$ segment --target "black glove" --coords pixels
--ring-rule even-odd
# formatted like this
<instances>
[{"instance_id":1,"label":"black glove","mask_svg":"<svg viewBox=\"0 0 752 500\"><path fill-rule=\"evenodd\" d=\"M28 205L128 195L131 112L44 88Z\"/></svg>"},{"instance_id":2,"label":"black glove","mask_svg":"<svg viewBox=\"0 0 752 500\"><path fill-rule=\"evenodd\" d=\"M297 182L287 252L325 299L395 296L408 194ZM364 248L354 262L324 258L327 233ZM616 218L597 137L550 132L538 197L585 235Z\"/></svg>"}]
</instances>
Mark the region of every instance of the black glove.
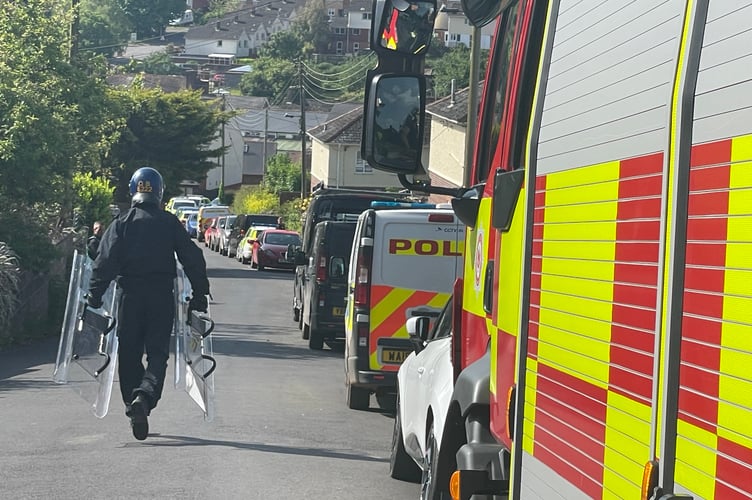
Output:
<instances>
[{"instance_id":1,"label":"black glove","mask_svg":"<svg viewBox=\"0 0 752 500\"><path fill-rule=\"evenodd\" d=\"M208 307L208 303L207 299L205 295L194 295L191 299L189 303L189 315L191 311L207 312Z\"/></svg>"},{"instance_id":2,"label":"black glove","mask_svg":"<svg viewBox=\"0 0 752 500\"><path fill-rule=\"evenodd\" d=\"M102 299L100 298L95 298L95 297L91 295L87 295L87 302L88 306L92 308L97 309L101 308L103 305Z\"/></svg>"}]
</instances>

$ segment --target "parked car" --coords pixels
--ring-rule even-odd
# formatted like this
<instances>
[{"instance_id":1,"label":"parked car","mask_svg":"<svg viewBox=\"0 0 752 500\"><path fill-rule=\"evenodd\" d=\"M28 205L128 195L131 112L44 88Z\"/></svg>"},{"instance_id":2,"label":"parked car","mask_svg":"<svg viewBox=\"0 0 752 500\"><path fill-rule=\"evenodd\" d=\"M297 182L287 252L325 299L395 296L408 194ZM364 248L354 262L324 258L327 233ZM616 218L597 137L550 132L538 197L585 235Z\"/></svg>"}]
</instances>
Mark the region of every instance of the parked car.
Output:
<instances>
[{"instance_id":1,"label":"parked car","mask_svg":"<svg viewBox=\"0 0 752 500\"><path fill-rule=\"evenodd\" d=\"M198 209L198 205L196 201L186 197L174 197L170 198L165 206L165 210L174 214L176 213L177 209L183 207L194 208Z\"/></svg>"},{"instance_id":2,"label":"parked car","mask_svg":"<svg viewBox=\"0 0 752 500\"><path fill-rule=\"evenodd\" d=\"M197 238L198 242L204 241L204 232L208 227L208 219L230 214L230 209L228 206L214 205L206 205L199 208L198 219L199 222Z\"/></svg>"},{"instance_id":3,"label":"parked car","mask_svg":"<svg viewBox=\"0 0 752 500\"><path fill-rule=\"evenodd\" d=\"M207 223L206 227L203 233L203 239L205 247L209 248L211 239L218 229L218 225L219 217L213 217L206 219Z\"/></svg>"},{"instance_id":4,"label":"parked car","mask_svg":"<svg viewBox=\"0 0 752 500\"><path fill-rule=\"evenodd\" d=\"M260 236L252 248L252 254L251 267L261 271L268 267L273 268L294 269L294 260L287 257L287 250L290 245L299 246L301 242L299 233L294 231L279 229L266 229Z\"/></svg>"},{"instance_id":5,"label":"parked car","mask_svg":"<svg viewBox=\"0 0 752 500\"><path fill-rule=\"evenodd\" d=\"M294 321L298 321L301 328L303 324L299 322L305 275L305 266L310 260L313 249L314 230L319 223L327 220L355 222L360 214L371 206L372 201L407 201L410 197L406 194L359 190L323 188L315 191L304 214L303 229L301 233L303 257L296 264L296 269L291 298Z\"/></svg>"},{"instance_id":6,"label":"parked car","mask_svg":"<svg viewBox=\"0 0 752 500\"><path fill-rule=\"evenodd\" d=\"M219 242L221 237L221 233L223 232L226 225L228 216L220 216L215 219L214 226L212 230L208 239L208 247L212 250L218 252L219 250Z\"/></svg>"},{"instance_id":7,"label":"parked car","mask_svg":"<svg viewBox=\"0 0 752 500\"><path fill-rule=\"evenodd\" d=\"M197 238L198 218L198 212L189 215L187 219L185 224L187 232L191 238Z\"/></svg>"},{"instance_id":8,"label":"parked car","mask_svg":"<svg viewBox=\"0 0 752 500\"><path fill-rule=\"evenodd\" d=\"M300 323L303 339L309 340L309 348L320 348L325 339L344 338L344 322L347 292L347 273L355 230L356 222L324 221L316 225L311 248L311 256L307 261L301 249L294 252L295 265L305 265L302 285L299 289L303 297L296 297L295 302L301 305L297 312L293 310L294 319Z\"/></svg>"},{"instance_id":9,"label":"parked car","mask_svg":"<svg viewBox=\"0 0 752 500\"><path fill-rule=\"evenodd\" d=\"M238 215L231 214L233 215L228 215L224 226L219 232L219 250L220 255L230 256L230 257L234 256L235 249L229 246L229 238L232 227ZM230 251L232 251L232 255L230 255Z\"/></svg>"},{"instance_id":10,"label":"parked car","mask_svg":"<svg viewBox=\"0 0 752 500\"><path fill-rule=\"evenodd\" d=\"M249 264L252 258L253 246L264 231L272 228L265 226L259 226L257 227L251 227L245 234L239 242L235 253L236 259L243 264Z\"/></svg>"},{"instance_id":11,"label":"parked car","mask_svg":"<svg viewBox=\"0 0 752 500\"><path fill-rule=\"evenodd\" d=\"M208 197L200 195L188 195L187 198L195 201L198 207L208 205L212 202L211 201Z\"/></svg>"},{"instance_id":12,"label":"parked car","mask_svg":"<svg viewBox=\"0 0 752 500\"><path fill-rule=\"evenodd\" d=\"M198 213L198 208L183 207L179 207L175 213L176 216L180 222L184 225L188 218L190 214Z\"/></svg>"},{"instance_id":13,"label":"parked car","mask_svg":"<svg viewBox=\"0 0 752 500\"><path fill-rule=\"evenodd\" d=\"M241 240L244 238L251 227L277 228L277 222L278 216L266 214L239 214L236 218L232 226L228 239L228 256L231 257L238 254L236 252L237 248L243 248L240 244ZM239 255L237 260L242 260ZM248 259L251 259L249 254Z\"/></svg>"},{"instance_id":14,"label":"parked car","mask_svg":"<svg viewBox=\"0 0 752 500\"><path fill-rule=\"evenodd\" d=\"M398 370L397 396L389 470L391 478L409 481L421 481L421 498L435 498L437 480L448 483L448 471L438 470L437 465L445 424L454 387L454 370L451 356L454 300L450 297L433 328L429 328L432 318L426 316L409 318L405 324L413 349Z\"/></svg>"}]
</instances>

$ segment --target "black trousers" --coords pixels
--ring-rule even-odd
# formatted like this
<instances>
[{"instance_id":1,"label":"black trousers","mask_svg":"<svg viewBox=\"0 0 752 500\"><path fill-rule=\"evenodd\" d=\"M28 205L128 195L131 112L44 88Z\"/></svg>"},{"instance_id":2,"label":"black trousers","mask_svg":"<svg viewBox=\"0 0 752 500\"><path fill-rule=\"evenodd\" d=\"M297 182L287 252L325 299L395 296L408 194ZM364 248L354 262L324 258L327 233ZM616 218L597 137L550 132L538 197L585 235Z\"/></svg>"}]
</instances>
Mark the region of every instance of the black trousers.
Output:
<instances>
[{"instance_id":1,"label":"black trousers","mask_svg":"<svg viewBox=\"0 0 752 500\"><path fill-rule=\"evenodd\" d=\"M173 290L162 286L158 287L136 287L122 292L118 318L118 336L119 342L118 365L119 383L123 400L127 408L139 392L147 397L153 409L161 397L170 351L170 344L175 310ZM143 363L144 352L146 356L146 368Z\"/></svg>"}]
</instances>

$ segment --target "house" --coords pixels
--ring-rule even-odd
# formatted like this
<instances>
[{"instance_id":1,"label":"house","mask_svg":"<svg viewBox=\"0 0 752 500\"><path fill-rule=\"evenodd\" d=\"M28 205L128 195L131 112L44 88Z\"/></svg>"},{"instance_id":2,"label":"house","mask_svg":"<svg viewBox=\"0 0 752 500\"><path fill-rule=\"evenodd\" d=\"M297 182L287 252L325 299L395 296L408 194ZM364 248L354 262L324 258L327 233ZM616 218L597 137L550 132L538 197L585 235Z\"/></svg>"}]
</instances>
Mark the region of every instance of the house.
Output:
<instances>
[{"instance_id":1,"label":"house","mask_svg":"<svg viewBox=\"0 0 752 500\"><path fill-rule=\"evenodd\" d=\"M328 120L317 127L309 128L307 132L311 140L311 186L321 182L328 187L359 189L368 189L403 188L394 174L373 169L361 156L361 141L363 117L363 105L358 104L345 111L333 110ZM424 152L424 163L428 158L427 143Z\"/></svg>"},{"instance_id":2,"label":"house","mask_svg":"<svg viewBox=\"0 0 752 500\"><path fill-rule=\"evenodd\" d=\"M288 30L295 15L295 5L279 2L279 6L275 5L270 5L251 7L233 12L218 20L190 28L185 34L184 52L180 59L198 58L202 61L209 59L209 64L222 64L222 58L226 61L225 65L229 66L234 64L236 58L256 56L260 47L264 45L274 33Z\"/></svg>"},{"instance_id":3,"label":"house","mask_svg":"<svg viewBox=\"0 0 752 500\"><path fill-rule=\"evenodd\" d=\"M227 150L223 158L219 158L216 166L207 173L205 188L208 193L216 193L223 179L222 161L224 160L224 191L235 191L244 185L257 185L263 180L265 161L278 152L287 152L292 161L300 161L302 145L300 130L300 112L296 110L269 107L266 98L228 95L224 95L226 109L240 111L238 115L232 118L224 127L224 143ZM326 121L328 113L317 111L305 111L306 126L315 127ZM222 146L222 135L211 144L212 148ZM307 142L307 150L311 146Z\"/></svg>"},{"instance_id":4,"label":"house","mask_svg":"<svg viewBox=\"0 0 752 500\"><path fill-rule=\"evenodd\" d=\"M470 47L474 28L470 23L463 13L461 6L461 2L456 0L450 0L440 7L434 25L434 30L436 37L443 41L446 47L452 48L461 44ZM481 29L481 49L490 49L491 43L495 28L495 21L485 26Z\"/></svg>"},{"instance_id":5,"label":"house","mask_svg":"<svg viewBox=\"0 0 752 500\"><path fill-rule=\"evenodd\" d=\"M466 166L464 157L466 134L468 119L468 86L432 103L426 105L426 113L431 119L430 138L431 160L428 172L432 185L450 188L455 188L463 186L463 177ZM435 202L448 201L448 197L432 195L431 200ZM479 82L479 92L482 91L483 83ZM477 122L477 117L473 117L472 123ZM429 164L424 159L424 166Z\"/></svg>"},{"instance_id":6,"label":"house","mask_svg":"<svg viewBox=\"0 0 752 500\"><path fill-rule=\"evenodd\" d=\"M350 54L355 55L370 49L370 35L372 8L372 2L368 0L326 0L325 4L330 24L330 52L335 54L342 55Z\"/></svg>"}]
</instances>

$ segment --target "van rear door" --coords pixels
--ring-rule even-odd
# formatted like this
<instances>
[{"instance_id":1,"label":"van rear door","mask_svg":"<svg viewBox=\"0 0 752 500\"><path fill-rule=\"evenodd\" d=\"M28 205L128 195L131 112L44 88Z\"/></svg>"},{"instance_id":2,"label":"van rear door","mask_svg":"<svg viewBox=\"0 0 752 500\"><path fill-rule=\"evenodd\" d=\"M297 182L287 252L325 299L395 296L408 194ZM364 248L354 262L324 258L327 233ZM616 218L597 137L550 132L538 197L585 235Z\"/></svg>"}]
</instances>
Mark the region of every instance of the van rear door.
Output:
<instances>
[{"instance_id":1,"label":"van rear door","mask_svg":"<svg viewBox=\"0 0 752 500\"><path fill-rule=\"evenodd\" d=\"M374 236L373 263L371 272L369 358L370 368L374 370L396 371L411 350L405 325L407 319L414 316L438 316L450 296L455 279L463 274L462 258L464 246L464 227L450 210L432 209L411 209L377 212Z\"/></svg>"}]
</instances>

